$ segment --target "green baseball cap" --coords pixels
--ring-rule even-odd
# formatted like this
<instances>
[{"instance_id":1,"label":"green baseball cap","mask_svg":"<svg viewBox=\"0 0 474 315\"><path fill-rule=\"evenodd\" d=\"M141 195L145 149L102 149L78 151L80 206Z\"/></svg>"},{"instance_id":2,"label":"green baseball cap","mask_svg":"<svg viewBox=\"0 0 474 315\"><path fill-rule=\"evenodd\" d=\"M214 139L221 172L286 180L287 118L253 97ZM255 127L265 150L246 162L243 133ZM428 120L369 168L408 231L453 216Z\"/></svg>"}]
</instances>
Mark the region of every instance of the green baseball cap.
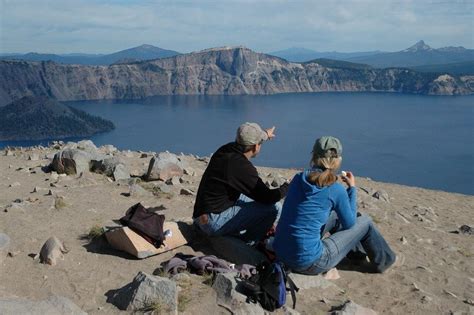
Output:
<instances>
[{"instance_id":1,"label":"green baseball cap","mask_svg":"<svg viewBox=\"0 0 474 315\"><path fill-rule=\"evenodd\" d=\"M330 136L323 136L316 140L316 141L313 147L313 153L316 153L318 156L323 157L340 157L342 154L342 147L341 142L337 138Z\"/></svg>"}]
</instances>

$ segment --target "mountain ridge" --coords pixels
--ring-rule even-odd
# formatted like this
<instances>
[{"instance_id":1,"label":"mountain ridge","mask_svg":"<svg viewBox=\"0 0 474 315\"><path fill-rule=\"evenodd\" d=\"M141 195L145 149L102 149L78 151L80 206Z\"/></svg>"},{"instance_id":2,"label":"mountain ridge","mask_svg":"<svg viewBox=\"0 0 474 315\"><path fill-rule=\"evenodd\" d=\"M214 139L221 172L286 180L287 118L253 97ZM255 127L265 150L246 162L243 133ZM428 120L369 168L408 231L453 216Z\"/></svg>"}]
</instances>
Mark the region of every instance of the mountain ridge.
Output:
<instances>
[{"instance_id":1,"label":"mountain ridge","mask_svg":"<svg viewBox=\"0 0 474 315\"><path fill-rule=\"evenodd\" d=\"M297 92L356 91L377 92L375 91L444 95L472 94L474 89L474 77L446 76L440 80L438 75L427 73L420 73L404 68L376 69L365 68L357 69L340 67L336 68L326 67L316 62L304 63L293 63L274 56L258 53L244 47L237 48L222 48L174 56L167 58L106 66L63 65L51 62L0 61L0 104L14 100L26 95L47 95L59 100L134 99L157 95L198 95L209 94L213 95L264 94L288 93Z\"/></svg>"},{"instance_id":2,"label":"mountain ridge","mask_svg":"<svg viewBox=\"0 0 474 315\"><path fill-rule=\"evenodd\" d=\"M147 44L142 44L142 45L134 47L108 54L83 54L77 53L61 54L55 54L31 52L24 54L14 54L0 55L0 60L14 60L37 61L52 61L65 64L99 65L109 65L125 59L130 59L147 60L170 57L180 54L179 52L162 48Z\"/></svg>"}]
</instances>

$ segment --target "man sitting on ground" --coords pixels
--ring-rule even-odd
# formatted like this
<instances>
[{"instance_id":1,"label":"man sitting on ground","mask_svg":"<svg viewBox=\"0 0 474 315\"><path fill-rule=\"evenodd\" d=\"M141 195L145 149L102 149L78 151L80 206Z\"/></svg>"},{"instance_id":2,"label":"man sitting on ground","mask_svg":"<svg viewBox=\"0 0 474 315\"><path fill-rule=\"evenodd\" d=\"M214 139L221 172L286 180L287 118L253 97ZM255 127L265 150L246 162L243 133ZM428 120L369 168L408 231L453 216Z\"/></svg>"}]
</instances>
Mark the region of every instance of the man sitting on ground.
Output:
<instances>
[{"instance_id":1,"label":"man sitting on ground","mask_svg":"<svg viewBox=\"0 0 474 315\"><path fill-rule=\"evenodd\" d=\"M196 198L193 216L194 224L208 236L221 236L226 235L235 236L249 243L257 242L263 239L278 217L282 207L279 201L286 195L288 188L287 183L276 189L269 189L260 178L256 169L249 160L259 154L263 141L273 139L275 127L263 131L259 124L246 122L238 128L235 141L222 146L214 153L202 177Z\"/></svg>"}]
</instances>

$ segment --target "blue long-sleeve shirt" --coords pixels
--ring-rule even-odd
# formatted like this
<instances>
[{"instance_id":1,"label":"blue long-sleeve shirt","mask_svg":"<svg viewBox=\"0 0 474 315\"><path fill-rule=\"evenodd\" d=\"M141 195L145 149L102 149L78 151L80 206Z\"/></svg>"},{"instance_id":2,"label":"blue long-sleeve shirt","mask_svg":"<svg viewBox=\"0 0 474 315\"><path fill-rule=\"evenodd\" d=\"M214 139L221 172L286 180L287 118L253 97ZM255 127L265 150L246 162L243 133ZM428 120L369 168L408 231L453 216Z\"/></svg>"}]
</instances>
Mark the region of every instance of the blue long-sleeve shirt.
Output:
<instances>
[{"instance_id":1,"label":"blue long-sleeve shirt","mask_svg":"<svg viewBox=\"0 0 474 315\"><path fill-rule=\"evenodd\" d=\"M337 182L329 186L323 187L319 187L307 181L307 176L311 170L307 170L296 175L291 182L287 196L283 206L282 213L276 231L275 239L273 245L277 258L290 267L300 269L308 267L320 258L323 247L320 234L322 227L326 224L331 210L335 210L343 229L348 229L354 225L356 220L357 206L356 199L357 199L355 186L346 190L344 186Z\"/></svg>"}]
</instances>

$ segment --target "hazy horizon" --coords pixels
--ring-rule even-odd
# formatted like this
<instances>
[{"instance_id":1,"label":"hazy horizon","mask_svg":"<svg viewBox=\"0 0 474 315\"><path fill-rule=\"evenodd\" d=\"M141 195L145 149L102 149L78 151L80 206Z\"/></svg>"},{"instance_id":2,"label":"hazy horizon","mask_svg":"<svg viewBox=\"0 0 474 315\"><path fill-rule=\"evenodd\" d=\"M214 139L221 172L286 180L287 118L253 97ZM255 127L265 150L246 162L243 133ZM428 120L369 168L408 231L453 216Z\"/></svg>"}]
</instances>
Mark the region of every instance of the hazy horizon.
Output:
<instances>
[{"instance_id":1,"label":"hazy horizon","mask_svg":"<svg viewBox=\"0 0 474 315\"><path fill-rule=\"evenodd\" d=\"M171 1L103 0L84 0L72 1L50 0L0 0L0 53L26 53L31 52L60 54L80 53L106 54L146 44L184 53L215 47L242 45L259 52L269 52L298 47L319 51L357 52L362 51L400 51L423 39L432 48L452 46L473 47L474 1L402 0L397 1L349 0L340 2L299 0L292 1L278 0L237 0L221 1L205 0L197 2L186 0Z\"/></svg>"}]
</instances>

